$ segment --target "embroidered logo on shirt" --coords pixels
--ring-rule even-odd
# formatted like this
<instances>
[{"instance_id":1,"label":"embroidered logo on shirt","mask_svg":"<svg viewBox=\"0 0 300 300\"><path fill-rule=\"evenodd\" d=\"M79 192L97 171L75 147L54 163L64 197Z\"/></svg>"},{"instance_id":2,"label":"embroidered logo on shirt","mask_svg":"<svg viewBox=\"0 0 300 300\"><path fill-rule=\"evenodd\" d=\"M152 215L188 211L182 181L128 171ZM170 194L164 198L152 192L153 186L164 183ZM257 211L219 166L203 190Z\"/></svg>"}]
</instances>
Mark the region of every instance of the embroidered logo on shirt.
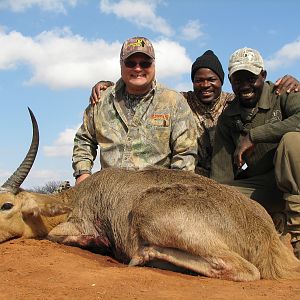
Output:
<instances>
[{"instance_id":1,"label":"embroidered logo on shirt","mask_svg":"<svg viewBox=\"0 0 300 300\"><path fill-rule=\"evenodd\" d=\"M272 115L269 121L269 123L274 123L282 120L282 114L280 110L274 110L272 113Z\"/></svg>"},{"instance_id":2,"label":"embroidered logo on shirt","mask_svg":"<svg viewBox=\"0 0 300 300\"><path fill-rule=\"evenodd\" d=\"M151 122L151 123L153 126L168 127L170 122L169 123L170 117L170 115L168 114L154 114L150 116Z\"/></svg>"}]
</instances>

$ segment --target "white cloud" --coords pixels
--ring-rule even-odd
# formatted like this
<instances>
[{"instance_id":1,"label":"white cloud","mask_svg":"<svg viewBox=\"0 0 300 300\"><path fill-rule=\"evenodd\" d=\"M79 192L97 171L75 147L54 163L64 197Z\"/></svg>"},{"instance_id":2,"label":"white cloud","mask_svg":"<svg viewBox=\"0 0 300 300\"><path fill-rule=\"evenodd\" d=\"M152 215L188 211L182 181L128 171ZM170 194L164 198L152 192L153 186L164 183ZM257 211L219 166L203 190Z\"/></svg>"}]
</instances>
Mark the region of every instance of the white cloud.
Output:
<instances>
[{"instance_id":1,"label":"white cloud","mask_svg":"<svg viewBox=\"0 0 300 300\"><path fill-rule=\"evenodd\" d=\"M178 83L174 88L175 90L180 91L189 91L193 90L193 86L192 82L186 83L188 82L180 82L182 83Z\"/></svg>"},{"instance_id":2,"label":"white cloud","mask_svg":"<svg viewBox=\"0 0 300 300\"><path fill-rule=\"evenodd\" d=\"M15 12L21 12L35 6L39 7L42 10L49 11L53 11L57 13L66 13L66 6L74 6L77 4L77 0L1 0L0 3L0 9L9 9Z\"/></svg>"},{"instance_id":3,"label":"white cloud","mask_svg":"<svg viewBox=\"0 0 300 300\"><path fill-rule=\"evenodd\" d=\"M156 59L156 72L158 79L162 78L175 77L182 75L182 74L190 72L190 67L192 63L186 52L186 49L176 42L169 40L162 40L153 43L155 49Z\"/></svg>"},{"instance_id":4,"label":"white cloud","mask_svg":"<svg viewBox=\"0 0 300 300\"><path fill-rule=\"evenodd\" d=\"M33 85L37 85L42 84L54 89L67 88L86 87L90 88L96 82L101 79L116 81L120 77L119 54L122 44L118 41L109 43L102 39L90 41L85 39L79 35L75 35L67 28L49 31L46 31L34 37L26 36L19 32L13 31L6 33L4 30L0 31L0 70L17 68L21 65L27 66L32 74L31 78L27 79L26 84ZM191 61L188 56L184 47L177 43L171 40L162 39L153 42L157 58L156 62L158 78L165 78L178 76L190 71Z\"/></svg>"},{"instance_id":5,"label":"white cloud","mask_svg":"<svg viewBox=\"0 0 300 300\"><path fill-rule=\"evenodd\" d=\"M44 170L37 170L33 169L30 173L30 175L28 175L28 180L30 176L32 181L32 179L37 179L41 181L53 181L52 178L60 178L55 180L59 181L61 179L61 175L62 171L56 170L42 169Z\"/></svg>"},{"instance_id":6,"label":"white cloud","mask_svg":"<svg viewBox=\"0 0 300 300\"><path fill-rule=\"evenodd\" d=\"M155 32L158 32L166 36L170 36L174 33L172 29L165 19L156 15L156 9L157 3L160 3L162 1L152 0L153 1L145 0L122 0L118 2L114 2L107 0L100 0L100 10L103 12L108 14L113 13L118 17L126 19L128 21L141 27L144 27L150 29Z\"/></svg>"},{"instance_id":7,"label":"white cloud","mask_svg":"<svg viewBox=\"0 0 300 300\"><path fill-rule=\"evenodd\" d=\"M56 181L71 180L69 179L71 176L71 172L67 170L60 170L56 168L55 170L46 169L40 170L33 168L28 175L25 180L21 187L26 188L30 188L38 186L41 186L48 182L52 181ZM12 171L8 171L0 170L1 173L0 178L1 186L13 173Z\"/></svg>"},{"instance_id":8,"label":"white cloud","mask_svg":"<svg viewBox=\"0 0 300 300\"><path fill-rule=\"evenodd\" d=\"M71 157L72 155L74 137L80 125L67 129L60 133L58 138L54 141L54 145L52 146L44 146L43 149L45 156L52 157L63 157L61 156Z\"/></svg>"},{"instance_id":9,"label":"white cloud","mask_svg":"<svg viewBox=\"0 0 300 300\"><path fill-rule=\"evenodd\" d=\"M183 27L181 29L181 34L183 39L188 40L194 40L203 35L203 33L201 30L201 26L198 20L189 20L187 24Z\"/></svg>"},{"instance_id":10,"label":"white cloud","mask_svg":"<svg viewBox=\"0 0 300 300\"><path fill-rule=\"evenodd\" d=\"M0 185L1 187L12 174L12 172L7 170L1 169L0 167Z\"/></svg>"},{"instance_id":11,"label":"white cloud","mask_svg":"<svg viewBox=\"0 0 300 300\"><path fill-rule=\"evenodd\" d=\"M295 41L285 45L270 58L265 60L266 69L269 71L270 70L277 70L277 69L290 66L296 63L296 61L300 61L300 38L299 38Z\"/></svg>"},{"instance_id":12,"label":"white cloud","mask_svg":"<svg viewBox=\"0 0 300 300\"><path fill-rule=\"evenodd\" d=\"M100 39L92 41L88 41L78 35L74 35L67 29L61 30L47 31L42 33L35 37L27 37L18 32L13 31L6 34L0 31L0 69L17 68L20 63L26 65L32 70L32 76L27 82L27 84L43 84L53 88L91 87L98 79L104 78L111 80L116 80L119 76L120 72L119 67L119 52L122 45L118 42L110 44Z\"/></svg>"},{"instance_id":13,"label":"white cloud","mask_svg":"<svg viewBox=\"0 0 300 300\"><path fill-rule=\"evenodd\" d=\"M42 169L38 170L36 169L32 169L22 185L23 188L28 189L29 189L37 187L41 187L48 183L52 181L62 181L69 180L71 185L74 185L74 180L72 177L72 173L68 170L63 170L55 168L55 170L47 169Z\"/></svg>"}]
</instances>

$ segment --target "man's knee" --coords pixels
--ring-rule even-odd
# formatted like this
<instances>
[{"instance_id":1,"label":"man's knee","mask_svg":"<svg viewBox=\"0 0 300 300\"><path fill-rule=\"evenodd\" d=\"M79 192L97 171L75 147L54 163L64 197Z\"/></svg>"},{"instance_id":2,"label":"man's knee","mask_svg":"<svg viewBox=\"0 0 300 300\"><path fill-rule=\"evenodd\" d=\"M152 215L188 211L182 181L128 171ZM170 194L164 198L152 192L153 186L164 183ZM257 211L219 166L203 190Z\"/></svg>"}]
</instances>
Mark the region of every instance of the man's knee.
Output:
<instances>
[{"instance_id":1,"label":"man's knee","mask_svg":"<svg viewBox=\"0 0 300 300\"><path fill-rule=\"evenodd\" d=\"M285 149L294 151L295 148L299 148L300 150L300 132L289 132L285 134L284 134L282 138L281 139L280 144L284 144L284 147Z\"/></svg>"},{"instance_id":2,"label":"man's knee","mask_svg":"<svg viewBox=\"0 0 300 300\"><path fill-rule=\"evenodd\" d=\"M274 159L275 173L277 184L280 190L286 193L295 194L299 194L300 180L300 132L288 132L283 136L279 145L276 152Z\"/></svg>"}]
</instances>

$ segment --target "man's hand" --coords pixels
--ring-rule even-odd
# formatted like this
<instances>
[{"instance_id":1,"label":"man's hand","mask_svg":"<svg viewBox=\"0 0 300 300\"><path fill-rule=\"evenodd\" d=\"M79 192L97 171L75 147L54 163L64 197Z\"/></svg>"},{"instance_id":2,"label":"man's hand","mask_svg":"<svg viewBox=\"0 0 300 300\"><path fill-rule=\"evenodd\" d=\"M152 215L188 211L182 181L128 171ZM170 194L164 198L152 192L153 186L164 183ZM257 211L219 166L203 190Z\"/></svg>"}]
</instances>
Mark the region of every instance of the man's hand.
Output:
<instances>
[{"instance_id":1,"label":"man's hand","mask_svg":"<svg viewBox=\"0 0 300 300\"><path fill-rule=\"evenodd\" d=\"M275 82L275 93L279 95L284 92L290 93L293 92L299 92L300 90L300 82L295 78L289 75L285 75L285 76L279 79Z\"/></svg>"},{"instance_id":2,"label":"man's hand","mask_svg":"<svg viewBox=\"0 0 300 300\"><path fill-rule=\"evenodd\" d=\"M241 168L243 165L244 164L243 155L251 155L252 151L253 151L254 145L250 138L249 134L246 135L241 137L239 142L235 150L234 155L234 163L238 166L236 167Z\"/></svg>"},{"instance_id":3,"label":"man's hand","mask_svg":"<svg viewBox=\"0 0 300 300\"><path fill-rule=\"evenodd\" d=\"M99 102L101 95L101 91L104 91L109 87L114 85L114 83L110 81L99 81L99 82L95 84L95 85L92 89L91 95L90 98L90 104L94 105Z\"/></svg>"},{"instance_id":4,"label":"man's hand","mask_svg":"<svg viewBox=\"0 0 300 300\"><path fill-rule=\"evenodd\" d=\"M83 174L77 177L76 180L75 185L77 185L91 175L89 174L85 173L87 174Z\"/></svg>"}]
</instances>

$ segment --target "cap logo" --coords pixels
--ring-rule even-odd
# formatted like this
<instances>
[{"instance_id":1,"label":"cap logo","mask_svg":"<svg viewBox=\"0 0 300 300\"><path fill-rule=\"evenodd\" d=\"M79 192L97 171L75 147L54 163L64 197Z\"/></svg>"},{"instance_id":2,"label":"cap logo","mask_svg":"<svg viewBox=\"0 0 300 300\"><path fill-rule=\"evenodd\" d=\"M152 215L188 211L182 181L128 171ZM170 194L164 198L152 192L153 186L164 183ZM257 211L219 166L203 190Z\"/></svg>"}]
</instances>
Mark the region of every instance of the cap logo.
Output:
<instances>
[{"instance_id":1,"label":"cap logo","mask_svg":"<svg viewBox=\"0 0 300 300\"><path fill-rule=\"evenodd\" d=\"M254 59L255 58L253 53L247 53L249 54L245 53L244 56L246 58L250 61L253 61Z\"/></svg>"},{"instance_id":2,"label":"cap logo","mask_svg":"<svg viewBox=\"0 0 300 300\"><path fill-rule=\"evenodd\" d=\"M126 46L129 47L127 46L138 47L144 47L145 45L145 43L143 39L137 39L136 42L132 43L130 43Z\"/></svg>"}]
</instances>

